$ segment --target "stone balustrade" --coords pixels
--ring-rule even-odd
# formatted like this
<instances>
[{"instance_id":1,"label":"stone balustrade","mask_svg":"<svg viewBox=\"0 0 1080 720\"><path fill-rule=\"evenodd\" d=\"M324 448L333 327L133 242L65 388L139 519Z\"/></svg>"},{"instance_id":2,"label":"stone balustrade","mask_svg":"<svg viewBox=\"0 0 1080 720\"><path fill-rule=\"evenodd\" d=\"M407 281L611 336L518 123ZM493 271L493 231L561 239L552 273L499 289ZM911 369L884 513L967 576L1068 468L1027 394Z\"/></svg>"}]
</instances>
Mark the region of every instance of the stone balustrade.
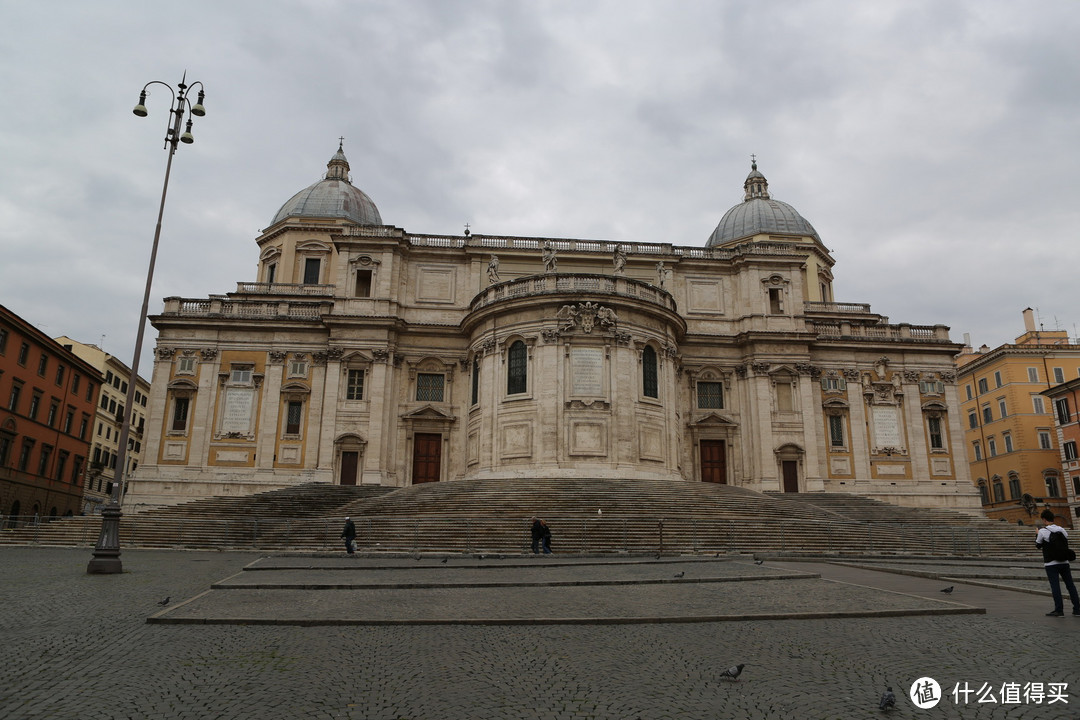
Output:
<instances>
[{"instance_id":1,"label":"stone balustrade","mask_svg":"<svg viewBox=\"0 0 1080 720\"><path fill-rule=\"evenodd\" d=\"M486 306L506 300L538 295L576 293L594 293L627 297L652 303L674 312L676 308L675 302L669 293L649 283L624 276L615 276L592 274L574 274L553 273L523 277L493 285L480 292L472 301L469 311L475 311Z\"/></svg>"}]
</instances>

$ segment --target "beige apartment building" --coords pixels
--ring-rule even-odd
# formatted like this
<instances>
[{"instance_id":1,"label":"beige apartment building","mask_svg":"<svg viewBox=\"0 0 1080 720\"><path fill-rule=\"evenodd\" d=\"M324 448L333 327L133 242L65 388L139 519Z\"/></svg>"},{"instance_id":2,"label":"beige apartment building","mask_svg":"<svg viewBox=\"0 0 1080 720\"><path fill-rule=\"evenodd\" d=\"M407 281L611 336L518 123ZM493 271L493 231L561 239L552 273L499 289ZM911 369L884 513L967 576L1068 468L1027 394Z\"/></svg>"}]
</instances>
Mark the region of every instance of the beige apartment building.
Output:
<instances>
[{"instance_id":1,"label":"beige apartment building","mask_svg":"<svg viewBox=\"0 0 1080 720\"><path fill-rule=\"evenodd\" d=\"M1059 433L1055 428L1054 405L1044 391L1080 376L1080 345L1073 344L1065 331L1038 329L1031 308L1023 310L1025 331L1015 342L992 349L985 346L976 351L967 346L957 359L966 450L971 476L980 493L983 506L988 516L1014 522L1034 523L1043 509L1049 508L1066 518L1070 517L1067 476L1063 471Z\"/></svg>"},{"instance_id":2,"label":"beige apartment building","mask_svg":"<svg viewBox=\"0 0 1080 720\"><path fill-rule=\"evenodd\" d=\"M98 512L107 499L118 476L116 465L120 429L122 425L131 367L95 345L79 342L65 336L54 339L62 346L101 372L104 380L100 387L90 443L91 447L84 489L83 513ZM128 476L137 469L143 449L145 425L150 385L140 377L135 393L126 461Z\"/></svg>"},{"instance_id":3,"label":"beige apartment building","mask_svg":"<svg viewBox=\"0 0 1080 720\"><path fill-rule=\"evenodd\" d=\"M847 491L925 507L979 508L968 470L953 357L960 349L942 325L895 324L866 305L833 299L833 258L813 226L791 206L774 198L756 163L742 185L742 199L698 238L659 237L594 240L471 234L414 234L384 222L372 199L350 181L350 166L340 146L323 178L285 201L257 240L258 276L229 293L202 298L169 297L152 321L158 332L144 454L126 502L144 506L212 495L240 495L306 482L399 486L477 478L598 477L726 483L764 492Z\"/></svg>"}]
</instances>

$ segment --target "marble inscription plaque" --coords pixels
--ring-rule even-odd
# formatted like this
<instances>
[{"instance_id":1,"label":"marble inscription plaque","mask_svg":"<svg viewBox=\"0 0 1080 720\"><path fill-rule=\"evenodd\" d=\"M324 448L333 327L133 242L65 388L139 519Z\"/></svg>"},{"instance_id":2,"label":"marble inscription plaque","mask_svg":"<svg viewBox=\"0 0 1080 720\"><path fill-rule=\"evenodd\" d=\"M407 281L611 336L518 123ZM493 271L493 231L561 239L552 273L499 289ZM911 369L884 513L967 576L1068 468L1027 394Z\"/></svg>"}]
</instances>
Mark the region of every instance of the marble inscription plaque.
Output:
<instances>
[{"instance_id":1,"label":"marble inscription plaque","mask_svg":"<svg viewBox=\"0 0 1080 720\"><path fill-rule=\"evenodd\" d=\"M603 350L599 348L573 348L570 355L572 380L571 387L573 396L599 396L603 394L603 380L602 376L603 362Z\"/></svg>"},{"instance_id":2,"label":"marble inscription plaque","mask_svg":"<svg viewBox=\"0 0 1080 720\"><path fill-rule=\"evenodd\" d=\"M898 409L891 406L876 406L871 409L874 426L874 439L876 447L891 447L898 448L904 445L900 426Z\"/></svg>"},{"instance_id":3,"label":"marble inscription plaque","mask_svg":"<svg viewBox=\"0 0 1080 720\"><path fill-rule=\"evenodd\" d=\"M248 434L251 430L251 419L254 400L254 390L246 388L228 388L225 393L221 429L221 433L235 433Z\"/></svg>"}]
</instances>

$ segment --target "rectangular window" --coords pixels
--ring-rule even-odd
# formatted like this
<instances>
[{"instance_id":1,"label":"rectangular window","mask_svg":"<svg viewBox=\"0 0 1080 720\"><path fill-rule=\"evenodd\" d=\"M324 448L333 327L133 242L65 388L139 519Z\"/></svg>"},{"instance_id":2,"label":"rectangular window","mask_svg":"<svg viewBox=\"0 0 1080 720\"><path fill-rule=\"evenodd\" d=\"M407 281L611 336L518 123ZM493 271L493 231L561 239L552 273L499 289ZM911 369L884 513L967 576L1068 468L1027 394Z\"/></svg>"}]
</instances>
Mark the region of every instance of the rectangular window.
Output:
<instances>
[{"instance_id":1,"label":"rectangular window","mask_svg":"<svg viewBox=\"0 0 1080 720\"><path fill-rule=\"evenodd\" d=\"M287 406L286 428L285 431L287 435L299 435L301 428L303 409L303 401L288 401Z\"/></svg>"},{"instance_id":2,"label":"rectangular window","mask_svg":"<svg viewBox=\"0 0 1080 720\"><path fill-rule=\"evenodd\" d=\"M1003 438L1004 442L1005 452L1013 452L1014 449L1011 434L1005 433L1007 434L1003 434Z\"/></svg>"},{"instance_id":3,"label":"rectangular window","mask_svg":"<svg viewBox=\"0 0 1080 720\"><path fill-rule=\"evenodd\" d=\"M431 373L418 373L417 377L416 392L416 400L423 402L443 402L444 392L444 375Z\"/></svg>"},{"instance_id":4,"label":"rectangular window","mask_svg":"<svg viewBox=\"0 0 1080 720\"><path fill-rule=\"evenodd\" d=\"M1077 445L1075 441L1068 441L1063 444L1064 457L1066 461L1073 461L1078 459L1077 449Z\"/></svg>"},{"instance_id":5,"label":"rectangular window","mask_svg":"<svg viewBox=\"0 0 1080 720\"><path fill-rule=\"evenodd\" d=\"M830 440L831 447L844 447L845 443L843 417L839 415L830 415L828 417Z\"/></svg>"},{"instance_id":6,"label":"rectangular window","mask_svg":"<svg viewBox=\"0 0 1080 720\"><path fill-rule=\"evenodd\" d=\"M62 385L64 377L66 367L62 364L58 366L55 379L55 385Z\"/></svg>"},{"instance_id":7,"label":"rectangular window","mask_svg":"<svg viewBox=\"0 0 1080 720\"><path fill-rule=\"evenodd\" d=\"M477 405L479 397L480 371L480 363L478 357L474 357L472 372L471 405Z\"/></svg>"},{"instance_id":8,"label":"rectangular window","mask_svg":"<svg viewBox=\"0 0 1080 720\"><path fill-rule=\"evenodd\" d=\"M361 298L371 297L372 283L372 274L371 270L360 269L356 271L356 280L355 297L363 297Z\"/></svg>"},{"instance_id":9,"label":"rectangular window","mask_svg":"<svg viewBox=\"0 0 1080 720\"><path fill-rule=\"evenodd\" d=\"M17 360L18 364L25 367L28 359L28 355L30 347L27 343L23 342L21 345Z\"/></svg>"},{"instance_id":10,"label":"rectangular window","mask_svg":"<svg viewBox=\"0 0 1080 720\"><path fill-rule=\"evenodd\" d=\"M970 384L965 386L967 400L969 400L973 399L972 387Z\"/></svg>"},{"instance_id":11,"label":"rectangular window","mask_svg":"<svg viewBox=\"0 0 1080 720\"><path fill-rule=\"evenodd\" d=\"M44 377L46 374L48 363L48 355L42 353L39 360L38 373L39 376Z\"/></svg>"},{"instance_id":12,"label":"rectangular window","mask_svg":"<svg viewBox=\"0 0 1080 720\"><path fill-rule=\"evenodd\" d=\"M931 450L940 450L944 449L941 418L937 417L928 417L927 424Z\"/></svg>"},{"instance_id":13,"label":"rectangular window","mask_svg":"<svg viewBox=\"0 0 1080 720\"><path fill-rule=\"evenodd\" d=\"M996 387L1002 387L1002 379L1000 371L995 371L994 374L995 383Z\"/></svg>"},{"instance_id":14,"label":"rectangular window","mask_svg":"<svg viewBox=\"0 0 1080 720\"><path fill-rule=\"evenodd\" d=\"M34 392L32 395L32 399L28 411L28 417L32 420L36 420L42 396L42 394L38 392Z\"/></svg>"},{"instance_id":15,"label":"rectangular window","mask_svg":"<svg viewBox=\"0 0 1080 720\"><path fill-rule=\"evenodd\" d=\"M1058 479L1056 475L1048 475L1044 477L1047 490L1047 496L1052 497L1060 497L1058 482Z\"/></svg>"},{"instance_id":16,"label":"rectangular window","mask_svg":"<svg viewBox=\"0 0 1080 720\"><path fill-rule=\"evenodd\" d=\"M989 457L995 457L997 454L997 447L995 438L992 437L987 440L988 451Z\"/></svg>"},{"instance_id":17,"label":"rectangular window","mask_svg":"<svg viewBox=\"0 0 1080 720\"><path fill-rule=\"evenodd\" d=\"M1052 441L1050 432L1047 430L1039 430L1038 433L1039 445L1040 449L1052 449Z\"/></svg>"},{"instance_id":18,"label":"rectangular window","mask_svg":"<svg viewBox=\"0 0 1080 720\"><path fill-rule=\"evenodd\" d=\"M53 427L56 420L59 408L58 403L54 398L50 403L46 424L50 427Z\"/></svg>"},{"instance_id":19,"label":"rectangular window","mask_svg":"<svg viewBox=\"0 0 1080 720\"><path fill-rule=\"evenodd\" d=\"M697 390L698 408L703 409L724 409L723 396L723 384L719 382L704 381L697 383Z\"/></svg>"},{"instance_id":20,"label":"rectangular window","mask_svg":"<svg viewBox=\"0 0 1080 720\"><path fill-rule=\"evenodd\" d=\"M988 392L988 383L986 378L978 379L978 389L979 393L984 393Z\"/></svg>"},{"instance_id":21,"label":"rectangular window","mask_svg":"<svg viewBox=\"0 0 1080 720\"><path fill-rule=\"evenodd\" d=\"M293 360L289 362L288 377L306 377L307 371L307 363L303 360Z\"/></svg>"},{"instance_id":22,"label":"rectangular window","mask_svg":"<svg viewBox=\"0 0 1080 720\"><path fill-rule=\"evenodd\" d=\"M0 354L6 354L6 346L8 335L7 329L0 328Z\"/></svg>"},{"instance_id":23,"label":"rectangular window","mask_svg":"<svg viewBox=\"0 0 1080 720\"><path fill-rule=\"evenodd\" d=\"M24 472L28 469L30 453L34 444L34 440L24 440L20 453L18 464L18 470Z\"/></svg>"},{"instance_id":24,"label":"rectangular window","mask_svg":"<svg viewBox=\"0 0 1080 720\"><path fill-rule=\"evenodd\" d=\"M76 455L73 462L71 478L71 484L78 486L79 484L82 468L84 461L84 457Z\"/></svg>"},{"instance_id":25,"label":"rectangular window","mask_svg":"<svg viewBox=\"0 0 1080 720\"><path fill-rule=\"evenodd\" d=\"M1036 383L1039 382L1039 375L1037 367L1028 367L1027 369L1028 381L1032 383Z\"/></svg>"},{"instance_id":26,"label":"rectangular window","mask_svg":"<svg viewBox=\"0 0 1080 720\"><path fill-rule=\"evenodd\" d=\"M1056 416L1059 424L1064 425L1068 424L1071 420L1068 399L1063 397L1056 400L1054 402Z\"/></svg>"},{"instance_id":27,"label":"rectangular window","mask_svg":"<svg viewBox=\"0 0 1080 720\"><path fill-rule=\"evenodd\" d=\"M1019 478L1012 474L1011 473L1009 480L1010 499L1014 500L1019 499L1021 495Z\"/></svg>"},{"instance_id":28,"label":"rectangular window","mask_svg":"<svg viewBox=\"0 0 1080 720\"><path fill-rule=\"evenodd\" d=\"M19 398L21 391L21 384L13 383L8 403L8 409L13 412L17 412Z\"/></svg>"},{"instance_id":29,"label":"rectangular window","mask_svg":"<svg viewBox=\"0 0 1080 720\"><path fill-rule=\"evenodd\" d=\"M69 453L66 451L60 450L58 454L57 464L55 476L56 480L60 481L64 481L64 473Z\"/></svg>"},{"instance_id":30,"label":"rectangular window","mask_svg":"<svg viewBox=\"0 0 1080 720\"><path fill-rule=\"evenodd\" d=\"M1058 367L1053 368L1054 379L1055 383L1059 384L1065 382L1064 372L1062 368Z\"/></svg>"},{"instance_id":31,"label":"rectangular window","mask_svg":"<svg viewBox=\"0 0 1080 720\"><path fill-rule=\"evenodd\" d=\"M321 260L318 258L305 258L303 284L318 284L320 279Z\"/></svg>"},{"instance_id":32,"label":"rectangular window","mask_svg":"<svg viewBox=\"0 0 1080 720\"><path fill-rule=\"evenodd\" d=\"M88 381L87 388L85 398L87 402L91 401L95 387L94 383Z\"/></svg>"},{"instance_id":33,"label":"rectangular window","mask_svg":"<svg viewBox=\"0 0 1080 720\"><path fill-rule=\"evenodd\" d=\"M982 455L981 446L979 442L974 442L973 445L974 453L974 457L976 461L982 460Z\"/></svg>"},{"instance_id":34,"label":"rectangular window","mask_svg":"<svg viewBox=\"0 0 1080 720\"><path fill-rule=\"evenodd\" d=\"M72 386L71 390L73 394L78 392L80 388L81 379L81 375L74 373L73 375Z\"/></svg>"},{"instance_id":35,"label":"rectangular window","mask_svg":"<svg viewBox=\"0 0 1080 720\"><path fill-rule=\"evenodd\" d=\"M0 468L7 467L11 448L13 444L12 438L6 435L0 435Z\"/></svg>"},{"instance_id":36,"label":"rectangular window","mask_svg":"<svg viewBox=\"0 0 1080 720\"><path fill-rule=\"evenodd\" d=\"M999 413L999 417L1003 418L1007 417L1006 401L1003 397L998 400Z\"/></svg>"},{"instance_id":37,"label":"rectangular window","mask_svg":"<svg viewBox=\"0 0 1080 720\"><path fill-rule=\"evenodd\" d=\"M982 408L982 415L984 423L988 423L992 422L992 411L989 405L987 405Z\"/></svg>"},{"instance_id":38,"label":"rectangular window","mask_svg":"<svg viewBox=\"0 0 1080 720\"><path fill-rule=\"evenodd\" d=\"M944 391L944 382L937 380L932 380L928 381L922 381L919 383L920 387L920 391L924 394L942 394Z\"/></svg>"},{"instance_id":39,"label":"rectangular window","mask_svg":"<svg viewBox=\"0 0 1080 720\"><path fill-rule=\"evenodd\" d=\"M66 414L62 432L63 431L66 434L70 434L72 430L74 419L74 410L69 409Z\"/></svg>"},{"instance_id":40,"label":"rectangular window","mask_svg":"<svg viewBox=\"0 0 1080 720\"><path fill-rule=\"evenodd\" d=\"M88 428L89 422L89 416L83 413L80 425L79 432L78 436L80 440L85 440Z\"/></svg>"},{"instance_id":41,"label":"rectangular window","mask_svg":"<svg viewBox=\"0 0 1080 720\"><path fill-rule=\"evenodd\" d=\"M349 369L347 372L347 382L346 399L351 400L363 400L364 379L365 371L361 369Z\"/></svg>"},{"instance_id":42,"label":"rectangular window","mask_svg":"<svg viewBox=\"0 0 1080 720\"><path fill-rule=\"evenodd\" d=\"M272 285L275 281L277 264L271 264L267 267L266 280L267 283Z\"/></svg>"},{"instance_id":43,"label":"rectangular window","mask_svg":"<svg viewBox=\"0 0 1080 720\"><path fill-rule=\"evenodd\" d=\"M53 447L44 444L41 449L37 474L42 477L46 476Z\"/></svg>"},{"instance_id":44,"label":"rectangular window","mask_svg":"<svg viewBox=\"0 0 1080 720\"><path fill-rule=\"evenodd\" d=\"M170 428L172 432L183 432L186 430L189 407L189 399L185 397L176 397L174 401L172 421Z\"/></svg>"},{"instance_id":45,"label":"rectangular window","mask_svg":"<svg viewBox=\"0 0 1080 720\"><path fill-rule=\"evenodd\" d=\"M1031 398L1032 398L1033 412L1036 414L1045 414L1045 408L1044 406L1043 397L1036 395L1032 395Z\"/></svg>"},{"instance_id":46,"label":"rectangular window","mask_svg":"<svg viewBox=\"0 0 1080 720\"><path fill-rule=\"evenodd\" d=\"M974 429L978 427L978 415L976 411L973 410L969 412L969 428Z\"/></svg>"},{"instance_id":47,"label":"rectangular window","mask_svg":"<svg viewBox=\"0 0 1080 720\"><path fill-rule=\"evenodd\" d=\"M769 288L769 306L770 314L781 314L784 312L783 303L783 290L780 288Z\"/></svg>"},{"instance_id":48,"label":"rectangular window","mask_svg":"<svg viewBox=\"0 0 1080 720\"><path fill-rule=\"evenodd\" d=\"M827 391L843 391L846 387L846 381L840 377L825 377L821 379L822 388Z\"/></svg>"},{"instance_id":49,"label":"rectangular window","mask_svg":"<svg viewBox=\"0 0 1080 720\"><path fill-rule=\"evenodd\" d=\"M180 356L177 361L177 374L194 374L195 370L196 360L195 356Z\"/></svg>"},{"instance_id":50,"label":"rectangular window","mask_svg":"<svg viewBox=\"0 0 1080 720\"><path fill-rule=\"evenodd\" d=\"M250 384L252 381L252 367L232 367L230 374L230 382L234 384Z\"/></svg>"}]
</instances>

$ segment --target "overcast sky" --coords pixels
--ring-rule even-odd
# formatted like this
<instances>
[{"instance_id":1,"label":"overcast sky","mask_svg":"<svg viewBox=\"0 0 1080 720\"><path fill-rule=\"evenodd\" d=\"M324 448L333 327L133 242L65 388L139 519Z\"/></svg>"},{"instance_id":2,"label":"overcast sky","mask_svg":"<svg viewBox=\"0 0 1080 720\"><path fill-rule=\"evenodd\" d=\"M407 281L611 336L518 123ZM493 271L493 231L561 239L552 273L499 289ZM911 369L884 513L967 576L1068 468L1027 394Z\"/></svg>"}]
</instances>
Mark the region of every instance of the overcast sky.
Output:
<instances>
[{"instance_id":1,"label":"overcast sky","mask_svg":"<svg viewBox=\"0 0 1080 720\"><path fill-rule=\"evenodd\" d=\"M151 87L147 119L130 113L146 81L200 80L205 84L207 115L194 123L195 145L180 147L174 161L149 312L160 312L164 296L203 298L255 279L258 233L292 194L320 178L342 135L354 182L374 200L385 222L415 233L458 234L468 222L477 233L703 245L727 209L739 202L753 152L775 198L790 203L812 223L835 256L835 300L866 303L893 322L950 325L954 340L997 346L1022 333L1022 309L1035 307L1043 326L1079 335L1080 186L1080 3L1070 0L1023 3L1011 0L693 1L334 0L201 2L0 0L0 302L53 336L70 335L130 361L165 167L169 92ZM139 371L150 373L148 352Z\"/></svg>"}]
</instances>

